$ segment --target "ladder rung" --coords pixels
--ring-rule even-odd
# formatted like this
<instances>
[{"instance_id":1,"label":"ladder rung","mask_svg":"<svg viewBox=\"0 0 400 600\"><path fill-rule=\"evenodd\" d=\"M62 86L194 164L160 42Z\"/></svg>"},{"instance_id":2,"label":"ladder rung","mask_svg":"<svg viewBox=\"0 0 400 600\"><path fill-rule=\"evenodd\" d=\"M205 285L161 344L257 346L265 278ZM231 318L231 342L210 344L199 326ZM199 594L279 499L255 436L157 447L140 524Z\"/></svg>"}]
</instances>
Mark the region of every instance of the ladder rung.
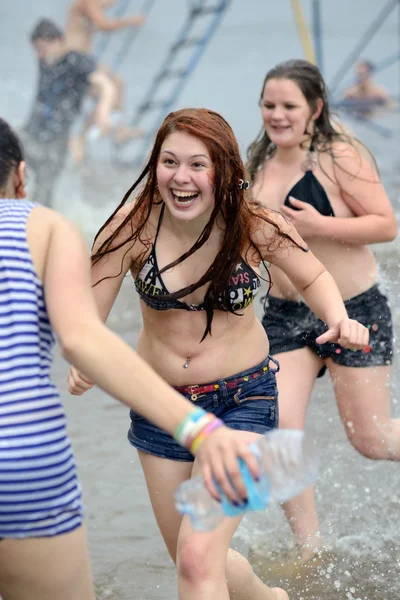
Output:
<instances>
[{"instance_id":1,"label":"ladder rung","mask_svg":"<svg viewBox=\"0 0 400 600\"><path fill-rule=\"evenodd\" d=\"M158 76L156 77L155 81L158 82L162 81L163 79L180 78L185 76L186 74L186 70L178 69L167 69Z\"/></svg>"},{"instance_id":2,"label":"ladder rung","mask_svg":"<svg viewBox=\"0 0 400 600\"><path fill-rule=\"evenodd\" d=\"M217 13L223 11L226 7L228 2L224 2L217 5L211 6L201 7L197 7L193 8L191 12L191 16L195 17L208 14Z\"/></svg>"},{"instance_id":3,"label":"ladder rung","mask_svg":"<svg viewBox=\"0 0 400 600\"><path fill-rule=\"evenodd\" d=\"M146 113L160 111L159 119L172 107L181 91L184 80L189 77L199 60L209 40L214 34L217 27L230 3L230 0L214 0L213 6L205 6L199 2L190 10L189 15L176 41L170 46L159 73L155 76L144 100L138 107L132 123L137 127L142 120L150 120L150 115ZM186 65L171 67L177 56L178 50L189 48L191 56ZM210 23L203 34L191 28L197 17L210 16ZM141 148L134 163L141 163L144 151L157 129L150 127L149 134L142 138ZM171 79L171 86L170 98L158 90L164 81Z\"/></svg>"},{"instance_id":4,"label":"ladder rung","mask_svg":"<svg viewBox=\"0 0 400 600\"><path fill-rule=\"evenodd\" d=\"M142 115L143 113L158 109L164 107L166 103L166 101L162 101L154 102L156 101L152 101L143 104L139 106L138 110L138 114Z\"/></svg>"},{"instance_id":5,"label":"ladder rung","mask_svg":"<svg viewBox=\"0 0 400 600\"><path fill-rule=\"evenodd\" d=\"M170 53L176 52L178 50L183 47L188 47L195 46L202 42L202 38L188 38L179 41L173 45L170 49Z\"/></svg>"}]
</instances>

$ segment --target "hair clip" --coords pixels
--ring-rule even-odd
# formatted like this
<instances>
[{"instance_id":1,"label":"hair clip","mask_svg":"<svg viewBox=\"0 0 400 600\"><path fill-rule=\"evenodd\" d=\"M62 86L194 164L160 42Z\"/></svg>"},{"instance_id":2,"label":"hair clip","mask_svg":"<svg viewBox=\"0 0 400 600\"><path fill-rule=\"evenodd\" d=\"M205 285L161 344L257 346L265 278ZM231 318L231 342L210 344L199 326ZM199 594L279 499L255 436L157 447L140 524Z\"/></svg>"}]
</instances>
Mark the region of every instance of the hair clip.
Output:
<instances>
[{"instance_id":1,"label":"hair clip","mask_svg":"<svg viewBox=\"0 0 400 600\"><path fill-rule=\"evenodd\" d=\"M241 190L245 190L249 189L250 185L249 181L241 179L239 179L239 189Z\"/></svg>"}]
</instances>

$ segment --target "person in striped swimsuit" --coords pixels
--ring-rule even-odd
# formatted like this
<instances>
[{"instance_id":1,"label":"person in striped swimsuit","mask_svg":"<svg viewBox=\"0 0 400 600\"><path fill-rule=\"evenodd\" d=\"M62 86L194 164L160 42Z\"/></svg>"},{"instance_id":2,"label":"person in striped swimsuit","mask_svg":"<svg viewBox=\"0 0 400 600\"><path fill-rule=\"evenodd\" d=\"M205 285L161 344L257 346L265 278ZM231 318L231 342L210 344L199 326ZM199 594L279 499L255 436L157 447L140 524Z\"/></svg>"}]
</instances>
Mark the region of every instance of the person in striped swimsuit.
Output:
<instances>
[{"instance_id":1,"label":"person in striped swimsuit","mask_svg":"<svg viewBox=\"0 0 400 600\"><path fill-rule=\"evenodd\" d=\"M167 431L198 457L207 487L214 496L219 496L213 484L214 476L232 501L239 502L246 496L246 490L237 470L237 457L244 458L255 478L259 475L257 464L247 445L212 415L202 411L201 422L193 417L200 411L170 387L128 346L105 326L99 317L91 291L89 259L85 242L76 227L63 217L43 206L25 201L25 165L20 141L6 122L0 119L0 540L0 594L4 600L94 600L94 594L86 534L83 522L81 491L70 441L67 434L65 413L56 387L50 377L54 336L58 338L64 357L106 391Z\"/></svg>"}]
</instances>

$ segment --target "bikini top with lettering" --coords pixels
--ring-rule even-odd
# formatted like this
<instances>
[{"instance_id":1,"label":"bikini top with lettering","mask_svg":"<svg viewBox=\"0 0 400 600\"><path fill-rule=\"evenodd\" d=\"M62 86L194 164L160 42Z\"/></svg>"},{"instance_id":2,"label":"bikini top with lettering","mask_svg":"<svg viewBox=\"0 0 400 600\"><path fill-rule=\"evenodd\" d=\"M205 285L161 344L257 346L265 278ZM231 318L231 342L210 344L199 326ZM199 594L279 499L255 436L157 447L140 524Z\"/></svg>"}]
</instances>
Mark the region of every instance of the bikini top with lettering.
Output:
<instances>
[{"instance_id":1,"label":"bikini top with lettering","mask_svg":"<svg viewBox=\"0 0 400 600\"><path fill-rule=\"evenodd\" d=\"M160 229L165 207L164 204L161 210L155 238L152 248L135 281L135 286L138 293L147 306L155 310L183 309L189 311L204 311L205 307L204 303L200 304L188 304L177 299L172 299L168 298L169 292L164 284L158 268L156 253L156 242ZM229 297L230 307L235 311L241 310L247 307L253 300L260 290L261 282L259 275L243 260L236 265L236 266L230 278L229 287ZM226 310L221 298L216 308L220 310Z\"/></svg>"}]
</instances>

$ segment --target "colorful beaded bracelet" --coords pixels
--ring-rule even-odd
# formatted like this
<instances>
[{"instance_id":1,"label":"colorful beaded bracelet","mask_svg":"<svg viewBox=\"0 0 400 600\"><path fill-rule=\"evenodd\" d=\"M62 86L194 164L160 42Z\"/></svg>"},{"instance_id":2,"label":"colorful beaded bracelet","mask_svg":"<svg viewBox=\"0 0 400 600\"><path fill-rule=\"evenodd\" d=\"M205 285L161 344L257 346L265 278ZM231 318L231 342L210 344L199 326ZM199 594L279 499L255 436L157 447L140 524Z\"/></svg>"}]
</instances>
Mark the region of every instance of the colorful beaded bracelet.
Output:
<instances>
[{"instance_id":1,"label":"colorful beaded bracelet","mask_svg":"<svg viewBox=\"0 0 400 600\"><path fill-rule=\"evenodd\" d=\"M190 450L190 452L194 454L207 436L214 430L223 425L222 421L211 414L198 407L196 407L178 426L173 436L176 441Z\"/></svg>"}]
</instances>

